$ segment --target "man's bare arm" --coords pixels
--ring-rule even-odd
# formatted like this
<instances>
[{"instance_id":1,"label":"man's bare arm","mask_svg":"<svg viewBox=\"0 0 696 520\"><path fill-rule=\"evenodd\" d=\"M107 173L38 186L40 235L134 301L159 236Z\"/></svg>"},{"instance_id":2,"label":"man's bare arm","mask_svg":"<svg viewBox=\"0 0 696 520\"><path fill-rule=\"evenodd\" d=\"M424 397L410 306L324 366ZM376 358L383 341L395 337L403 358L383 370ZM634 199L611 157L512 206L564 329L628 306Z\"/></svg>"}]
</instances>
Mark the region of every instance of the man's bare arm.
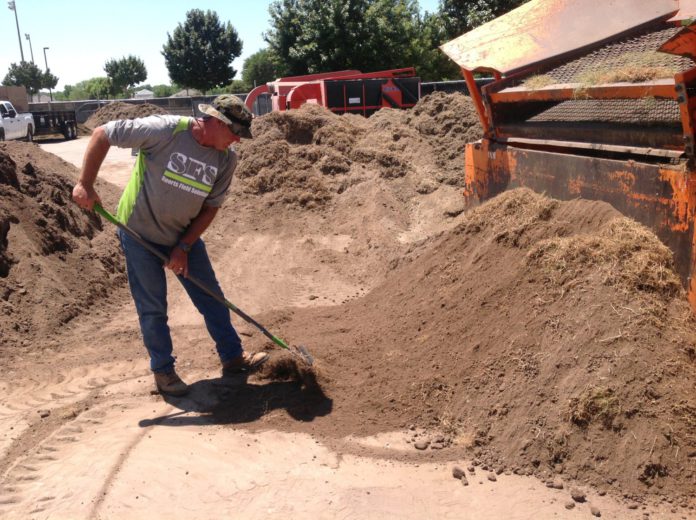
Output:
<instances>
[{"instance_id":1,"label":"man's bare arm","mask_svg":"<svg viewBox=\"0 0 696 520\"><path fill-rule=\"evenodd\" d=\"M85 209L91 210L96 202L102 202L94 189L94 185L99 169L111 146L103 128L98 127L93 133L84 155L80 177L76 185L73 190L73 199L77 204Z\"/></svg>"}]
</instances>

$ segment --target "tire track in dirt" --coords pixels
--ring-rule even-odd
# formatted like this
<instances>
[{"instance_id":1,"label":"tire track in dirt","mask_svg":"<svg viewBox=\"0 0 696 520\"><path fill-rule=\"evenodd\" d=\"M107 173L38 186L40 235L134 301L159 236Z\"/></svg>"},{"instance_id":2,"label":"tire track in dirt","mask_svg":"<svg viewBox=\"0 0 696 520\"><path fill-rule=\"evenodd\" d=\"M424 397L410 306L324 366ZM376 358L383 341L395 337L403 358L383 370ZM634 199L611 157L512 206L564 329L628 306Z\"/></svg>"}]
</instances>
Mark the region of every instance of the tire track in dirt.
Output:
<instances>
[{"instance_id":1,"label":"tire track in dirt","mask_svg":"<svg viewBox=\"0 0 696 520\"><path fill-rule=\"evenodd\" d=\"M149 371L143 370L133 373L132 367L125 363L111 363L95 368L86 367L70 372L56 375L38 388L19 387L9 394L0 414L0 433L4 438L0 443L0 516L21 518L43 512L56 497L65 494L66 487L71 488L63 477L61 469L72 452L88 458L90 451L78 447L85 439L102 427L109 408L124 408L128 406L126 401L115 399L112 404L100 404L101 399L112 399L109 394L123 390L142 395L147 392L141 377Z\"/></svg>"}]
</instances>

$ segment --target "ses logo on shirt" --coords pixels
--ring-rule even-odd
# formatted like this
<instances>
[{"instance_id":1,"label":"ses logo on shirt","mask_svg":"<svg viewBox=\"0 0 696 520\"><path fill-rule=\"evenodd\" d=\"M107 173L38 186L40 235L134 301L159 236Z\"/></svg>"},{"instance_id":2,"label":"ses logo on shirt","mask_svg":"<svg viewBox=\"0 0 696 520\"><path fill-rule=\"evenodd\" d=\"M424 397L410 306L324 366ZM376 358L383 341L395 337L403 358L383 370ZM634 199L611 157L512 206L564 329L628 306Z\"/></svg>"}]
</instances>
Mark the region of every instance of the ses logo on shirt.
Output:
<instances>
[{"instance_id":1,"label":"ses logo on shirt","mask_svg":"<svg viewBox=\"0 0 696 520\"><path fill-rule=\"evenodd\" d=\"M171 153L167 166L164 172L164 177L163 181L169 184L177 186L181 189L194 193L198 195L205 196L212 191L212 187L218 173L218 168L189 157L179 152Z\"/></svg>"}]
</instances>

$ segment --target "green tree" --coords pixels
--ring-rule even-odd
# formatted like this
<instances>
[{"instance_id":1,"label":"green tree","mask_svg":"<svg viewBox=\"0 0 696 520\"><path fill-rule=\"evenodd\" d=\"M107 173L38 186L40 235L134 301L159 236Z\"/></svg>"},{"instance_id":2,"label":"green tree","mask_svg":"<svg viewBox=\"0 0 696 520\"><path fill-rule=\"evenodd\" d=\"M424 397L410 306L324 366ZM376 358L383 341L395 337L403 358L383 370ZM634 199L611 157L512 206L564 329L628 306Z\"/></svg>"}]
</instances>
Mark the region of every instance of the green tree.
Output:
<instances>
[{"instance_id":1,"label":"green tree","mask_svg":"<svg viewBox=\"0 0 696 520\"><path fill-rule=\"evenodd\" d=\"M169 73L170 79L186 88L194 88L206 92L211 89L229 84L236 74L231 64L234 59L241 55L242 43L235 29L229 22L222 24L216 12L193 9L186 14L186 21L176 27L172 35L167 34L167 42L163 47L162 53Z\"/></svg>"},{"instance_id":2,"label":"green tree","mask_svg":"<svg viewBox=\"0 0 696 520\"><path fill-rule=\"evenodd\" d=\"M456 70L440 52L437 48L445 39L445 31L440 17L429 15L421 18L417 0L276 0L270 5L271 30L264 35L271 53L279 63L285 64L287 70L278 70L278 75L296 75L350 69L358 69L365 72L414 66L418 72L424 71L428 79L439 79L444 75L456 74Z\"/></svg>"},{"instance_id":3,"label":"green tree","mask_svg":"<svg viewBox=\"0 0 696 520\"><path fill-rule=\"evenodd\" d=\"M438 13L441 16L446 29L448 39L452 39L515 8L523 4L529 0L440 0L439 9Z\"/></svg>"},{"instance_id":4,"label":"green tree","mask_svg":"<svg viewBox=\"0 0 696 520\"><path fill-rule=\"evenodd\" d=\"M58 82L59 78L51 73L49 68L43 75L43 79L41 87L42 88L54 89Z\"/></svg>"},{"instance_id":5,"label":"green tree","mask_svg":"<svg viewBox=\"0 0 696 520\"><path fill-rule=\"evenodd\" d=\"M269 49L263 49L248 57L244 62L242 73L243 82L251 88L275 80L278 76L277 60Z\"/></svg>"},{"instance_id":6,"label":"green tree","mask_svg":"<svg viewBox=\"0 0 696 520\"><path fill-rule=\"evenodd\" d=\"M284 76L292 74L297 75L308 73L307 65L296 56L296 50L299 38L303 31L301 15L303 12L299 5L299 0L276 0L269 6L269 12L271 19L271 30L263 35L264 39L268 43L270 51L278 58L279 76Z\"/></svg>"},{"instance_id":7,"label":"green tree","mask_svg":"<svg viewBox=\"0 0 696 520\"><path fill-rule=\"evenodd\" d=\"M417 46L417 56L416 60L419 76L425 81L436 81L461 79L461 73L458 65L439 49L440 45L450 40L442 17L435 13L426 13L421 22L421 28L419 32L419 39L421 43Z\"/></svg>"},{"instance_id":8,"label":"green tree","mask_svg":"<svg viewBox=\"0 0 696 520\"><path fill-rule=\"evenodd\" d=\"M147 77L147 71L143 61L137 57L130 55L119 60L113 59L107 61L104 66L104 70L111 83L112 93L121 93L126 94L129 88L144 81Z\"/></svg>"},{"instance_id":9,"label":"green tree","mask_svg":"<svg viewBox=\"0 0 696 520\"><path fill-rule=\"evenodd\" d=\"M151 88L153 92L155 97L168 97L181 90L178 86L168 85L160 84L162 85L156 85Z\"/></svg>"},{"instance_id":10,"label":"green tree","mask_svg":"<svg viewBox=\"0 0 696 520\"><path fill-rule=\"evenodd\" d=\"M84 89L88 95L88 99L108 99L110 93L112 89L111 80L107 77L97 77L84 81Z\"/></svg>"},{"instance_id":11,"label":"green tree","mask_svg":"<svg viewBox=\"0 0 696 520\"><path fill-rule=\"evenodd\" d=\"M35 95L44 86L45 76L41 69L33 63L23 61L18 64L12 63L3 81L3 85L14 86L25 86L29 95Z\"/></svg>"}]
</instances>

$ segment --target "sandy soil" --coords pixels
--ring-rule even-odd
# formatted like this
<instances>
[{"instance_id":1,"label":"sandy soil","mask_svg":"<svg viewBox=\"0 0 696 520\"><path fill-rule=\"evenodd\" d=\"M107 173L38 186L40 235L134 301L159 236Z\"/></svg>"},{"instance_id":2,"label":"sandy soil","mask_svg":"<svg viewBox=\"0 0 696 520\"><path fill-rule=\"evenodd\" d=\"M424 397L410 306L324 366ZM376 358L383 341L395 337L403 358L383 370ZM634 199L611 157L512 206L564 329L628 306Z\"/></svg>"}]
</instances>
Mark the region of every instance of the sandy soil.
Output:
<instances>
[{"instance_id":1,"label":"sandy soil","mask_svg":"<svg viewBox=\"0 0 696 520\"><path fill-rule=\"evenodd\" d=\"M334 118L312 108L290 116L279 114L255 122L256 141L241 145L242 160L233 192L206 239L227 297L289 341L305 343L317 359L321 394L270 373L222 381L214 351L201 320L174 279L170 288L170 320L180 373L193 387L186 399L164 399L153 391L133 306L128 296L112 230L55 198L73 179L87 140L42 145L42 150L66 158L66 164L23 143L5 143L7 200L0 206L5 242L0 251L10 274L1 277L3 349L0 353L0 477L0 516L8 518L212 518L230 516L245 518L587 518L598 512L605 518L694 518L693 359L693 324L664 250L631 224L618 228L614 210L598 203L558 203L522 191L471 212L464 212L457 175L459 145L474 123L458 130L447 121L467 119L447 112L447 98L439 97L411 114L387 111L368 123L358 118ZM129 151L112 150L101 174L100 195L112 207L130 169ZM70 250L43 251L43 226L29 227L30 215L48 207L67 226L50 230L53 236L69 236ZM275 362L283 356L252 328L234 318L247 347L269 349ZM29 193L32 171L53 186L56 191ZM659 272L657 279L617 261ZM37 286L38 273L50 274L52 282ZM25 207L28 216L12 220L9 214ZM638 273L642 286L617 273ZM464 469L465 479L453 478L454 466ZM60 314L66 301L79 312Z\"/></svg>"}]
</instances>

